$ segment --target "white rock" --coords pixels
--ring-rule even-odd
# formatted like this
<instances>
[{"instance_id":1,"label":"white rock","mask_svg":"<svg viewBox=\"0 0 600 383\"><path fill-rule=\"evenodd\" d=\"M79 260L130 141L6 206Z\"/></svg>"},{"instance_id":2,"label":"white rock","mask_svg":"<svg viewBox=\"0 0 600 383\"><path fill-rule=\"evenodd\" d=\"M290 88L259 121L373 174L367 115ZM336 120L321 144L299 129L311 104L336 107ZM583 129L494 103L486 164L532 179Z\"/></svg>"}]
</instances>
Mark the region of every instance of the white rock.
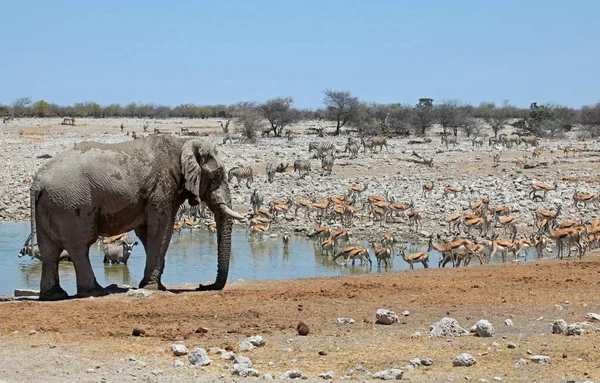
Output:
<instances>
[{"instance_id":1,"label":"white rock","mask_svg":"<svg viewBox=\"0 0 600 383\"><path fill-rule=\"evenodd\" d=\"M526 360L522 358L521 358L515 363L515 367L517 367L517 368L525 364L526 364Z\"/></svg>"},{"instance_id":2,"label":"white rock","mask_svg":"<svg viewBox=\"0 0 600 383\"><path fill-rule=\"evenodd\" d=\"M566 321L562 319L558 319L560 320L556 320L553 322L552 333L555 334L564 334L566 331L568 326Z\"/></svg>"},{"instance_id":3,"label":"white rock","mask_svg":"<svg viewBox=\"0 0 600 383\"><path fill-rule=\"evenodd\" d=\"M482 319L476 323L474 327L476 332L478 336L483 337L491 337L495 335L495 330L493 326L489 321L485 320Z\"/></svg>"},{"instance_id":4,"label":"white rock","mask_svg":"<svg viewBox=\"0 0 600 383\"><path fill-rule=\"evenodd\" d=\"M512 320L510 319L506 319L504 322L505 325L508 326L514 326L514 324Z\"/></svg>"},{"instance_id":5,"label":"white rock","mask_svg":"<svg viewBox=\"0 0 600 383\"><path fill-rule=\"evenodd\" d=\"M530 359L531 361L538 364L551 364L551 358L547 356L543 355L534 355L530 357Z\"/></svg>"},{"instance_id":6,"label":"white rock","mask_svg":"<svg viewBox=\"0 0 600 383\"><path fill-rule=\"evenodd\" d=\"M389 325L396 323L400 320L399 319L393 311L386 309L378 309L376 313L376 323L380 324Z\"/></svg>"},{"instance_id":7,"label":"white rock","mask_svg":"<svg viewBox=\"0 0 600 383\"><path fill-rule=\"evenodd\" d=\"M403 375L404 371L400 369L392 368L394 369L390 369L378 372L372 375L372 377L376 379L387 380L401 380Z\"/></svg>"},{"instance_id":8,"label":"white rock","mask_svg":"<svg viewBox=\"0 0 600 383\"><path fill-rule=\"evenodd\" d=\"M182 344L172 344L170 347L170 349L173 353L175 356L179 356L186 355L188 352L188 350L186 346Z\"/></svg>"},{"instance_id":9,"label":"white rock","mask_svg":"<svg viewBox=\"0 0 600 383\"><path fill-rule=\"evenodd\" d=\"M235 353L230 351L225 351L221 353L220 358L223 360L234 360L235 356Z\"/></svg>"},{"instance_id":10,"label":"white rock","mask_svg":"<svg viewBox=\"0 0 600 383\"><path fill-rule=\"evenodd\" d=\"M568 325L566 330L565 332L567 336L579 335L583 335L584 333L584 331L582 327L579 323L573 323L575 324Z\"/></svg>"},{"instance_id":11,"label":"white rock","mask_svg":"<svg viewBox=\"0 0 600 383\"><path fill-rule=\"evenodd\" d=\"M467 335L468 331L459 326L457 321L453 318L445 317L438 322L434 323L430 326L430 337L455 337Z\"/></svg>"},{"instance_id":12,"label":"white rock","mask_svg":"<svg viewBox=\"0 0 600 383\"><path fill-rule=\"evenodd\" d=\"M421 336L421 333L417 331L418 332L413 333L411 337L413 339L417 338Z\"/></svg>"},{"instance_id":13,"label":"white rock","mask_svg":"<svg viewBox=\"0 0 600 383\"><path fill-rule=\"evenodd\" d=\"M406 310L402 312L402 316L409 316L410 314L411 313L407 310Z\"/></svg>"},{"instance_id":14,"label":"white rock","mask_svg":"<svg viewBox=\"0 0 600 383\"><path fill-rule=\"evenodd\" d=\"M429 358L425 358L421 360L421 365L425 366L429 366L433 365L434 362L433 359Z\"/></svg>"},{"instance_id":15,"label":"white rock","mask_svg":"<svg viewBox=\"0 0 600 383\"><path fill-rule=\"evenodd\" d=\"M175 360L173 366L173 367L178 368L182 367L184 366L184 362L180 360Z\"/></svg>"},{"instance_id":16,"label":"white rock","mask_svg":"<svg viewBox=\"0 0 600 383\"><path fill-rule=\"evenodd\" d=\"M589 313L585 315L586 319L596 321L600 321L600 314L594 313Z\"/></svg>"},{"instance_id":17,"label":"white rock","mask_svg":"<svg viewBox=\"0 0 600 383\"><path fill-rule=\"evenodd\" d=\"M319 374L318 377L323 378L321 379L326 379L328 380L333 379L334 375L335 375L333 371L329 371L329 372Z\"/></svg>"},{"instance_id":18,"label":"white rock","mask_svg":"<svg viewBox=\"0 0 600 383\"><path fill-rule=\"evenodd\" d=\"M355 322L355 320L351 318L337 318L337 323L344 324L354 324Z\"/></svg>"},{"instance_id":19,"label":"white rock","mask_svg":"<svg viewBox=\"0 0 600 383\"><path fill-rule=\"evenodd\" d=\"M153 293L152 291L145 289L129 289L126 294L127 297L144 298L146 298L152 295Z\"/></svg>"},{"instance_id":20,"label":"white rock","mask_svg":"<svg viewBox=\"0 0 600 383\"><path fill-rule=\"evenodd\" d=\"M252 367L252 362L248 357L240 355L236 355L234 358L235 363L241 366L241 367L250 368Z\"/></svg>"},{"instance_id":21,"label":"white rock","mask_svg":"<svg viewBox=\"0 0 600 383\"><path fill-rule=\"evenodd\" d=\"M190 362L190 364L198 366L204 366L209 365L212 361L208 356L205 350L201 348L197 347L188 355L188 359Z\"/></svg>"},{"instance_id":22,"label":"white rock","mask_svg":"<svg viewBox=\"0 0 600 383\"><path fill-rule=\"evenodd\" d=\"M471 355L466 353L463 353L456 357L453 362L453 366L456 367L469 367L476 364L477 363L475 358Z\"/></svg>"},{"instance_id":23,"label":"white rock","mask_svg":"<svg viewBox=\"0 0 600 383\"><path fill-rule=\"evenodd\" d=\"M253 336L248 338L243 341L238 345L238 349L241 351L246 351L255 349L255 348L264 346L265 343L262 337L263 336L256 335L258 336Z\"/></svg>"},{"instance_id":24,"label":"white rock","mask_svg":"<svg viewBox=\"0 0 600 383\"><path fill-rule=\"evenodd\" d=\"M281 379L294 379L301 378L302 376L302 374L300 370L294 369L295 370L290 370L285 372L281 377Z\"/></svg>"}]
</instances>

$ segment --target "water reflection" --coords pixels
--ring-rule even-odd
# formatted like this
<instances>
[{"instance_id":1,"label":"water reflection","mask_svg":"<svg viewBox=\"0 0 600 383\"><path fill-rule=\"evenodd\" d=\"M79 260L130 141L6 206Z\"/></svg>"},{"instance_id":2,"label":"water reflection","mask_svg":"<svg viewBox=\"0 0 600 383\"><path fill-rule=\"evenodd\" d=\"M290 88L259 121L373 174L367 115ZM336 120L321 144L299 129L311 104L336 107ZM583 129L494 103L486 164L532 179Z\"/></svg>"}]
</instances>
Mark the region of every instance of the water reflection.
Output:
<instances>
[{"instance_id":1,"label":"water reflection","mask_svg":"<svg viewBox=\"0 0 600 383\"><path fill-rule=\"evenodd\" d=\"M377 267L376 260L371 251L372 267L361 265L358 259L355 265L341 265L333 261L331 256L323 255L320 248L302 236L293 237L288 247L284 246L281 237L271 237L266 235L262 238L254 238L243 231L232 233L232 252L229 277L230 281L241 279L248 280L282 279L361 274L367 272L384 272L388 270L404 270L409 268L408 264L395 254L390 268ZM214 280L217 268L217 243L216 234L203 230L184 230L174 234L166 258L163 280L164 284L201 283ZM41 263L28 257L18 258L17 254L29 234L29 223L25 222L0 224L0 277L3 282L0 286L0 294L12 294L15 288L28 288L39 289L39 282L41 271ZM136 286L142 278L145 264L145 254L142 246L135 247L127 265L103 263L103 246L93 245L90 249L90 260L98 282L104 286L111 284L124 284ZM60 265L60 276L61 284L70 295L76 292L75 274L71 263L63 262ZM430 265L437 265L440 255L436 252L430 252ZM428 250L414 244L407 247L407 253ZM492 263L501 262L499 255ZM415 264L415 268L421 268L421 264ZM535 253L528 258L536 259ZM480 263L475 260L471 265Z\"/></svg>"}]
</instances>

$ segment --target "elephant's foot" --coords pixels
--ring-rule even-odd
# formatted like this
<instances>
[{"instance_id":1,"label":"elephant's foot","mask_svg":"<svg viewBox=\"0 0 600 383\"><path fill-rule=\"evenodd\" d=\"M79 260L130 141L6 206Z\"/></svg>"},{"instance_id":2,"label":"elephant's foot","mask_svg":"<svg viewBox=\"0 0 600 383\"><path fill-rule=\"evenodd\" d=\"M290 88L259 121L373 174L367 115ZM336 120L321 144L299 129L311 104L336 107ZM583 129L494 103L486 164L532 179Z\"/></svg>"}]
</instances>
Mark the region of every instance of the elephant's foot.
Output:
<instances>
[{"instance_id":1,"label":"elephant's foot","mask_svg":"<svg viewBox=\"0 0 600 383\"><path fill-rule=\"evenodd\" d=\"M207 285L199 285L199 287L195 290L200 291L212 291L221 290L224 288L224 284L223 286L220 286L215 283Z\"/></svg>"},{"instance_id":2,"label":"elephant's foot","mask_svg":"<svg viewBox=\"0 0 600 383\"><path fill-rule=\"evenodd\" d=\"M78 288L77 296L78 298L95 297L103 296L107 294L104 288L97 283L96 283L94 287L90 288Z\"/></svg>"},{"instance_id":3,"label":"elephant's foot","mask_svg":"<svg viewBox=\"0 0 600 383\"><path fill-rule=\"evenodd\" d=\"M49 290L40 292L39 299L41 301L51 301L64 300L68 298L68 295L65 290L64 290L58 285L55 286L55 287Z\"/></svg>"},{"instance_id":4,"label":"elephant's foot","mask_svg":"<svg viewBox=\"0 0 600 383\"><path fill-rule=\"evenodd\" d=\"M139 288L142 288L150 290L155 290L166 291L166 287L160 282L162 281L151 281L144 279L139 283Z\"/></svg>"}]
</instances>

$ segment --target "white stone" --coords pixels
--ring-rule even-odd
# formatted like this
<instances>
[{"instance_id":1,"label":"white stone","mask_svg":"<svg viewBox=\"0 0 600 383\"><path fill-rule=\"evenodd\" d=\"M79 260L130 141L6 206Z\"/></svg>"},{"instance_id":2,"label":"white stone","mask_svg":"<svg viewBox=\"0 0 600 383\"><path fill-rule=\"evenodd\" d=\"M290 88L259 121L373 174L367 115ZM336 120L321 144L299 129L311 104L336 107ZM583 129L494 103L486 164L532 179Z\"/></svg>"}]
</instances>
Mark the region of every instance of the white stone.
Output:
<instances>
[{"instance_id":1,"label":"white stone","mask_svg":"<svg viewBox=\"0 0 600 383\"><path fill-rule=\"evenodd\" d=\"M439 322L433 323L430 327L430 337L455 337L467 335L468 331L459 326L458 322L454 318L444 317Z\"/></svg>"},{"instance_id":2,"label":"white stone","mask_svg":"<svg viewBox=\"0 0 600 383\"><path fill-rule=\"evenodd\" d=\"M337 318L337 323L344 324L354 324L355 322L355 320L351 318Z\"/></svg>"},{"instance_id":3,"label":"white stone","mask_svg":"<svg viewBox=\"0 0 600 383\"><path fill-rule=\"evenodd\" d=\"M201 348L197 347L188 355L188 359L190 362L190 364L197 366L204 366L209 365L212 361L208 356L205 350Z\"/></svg>"},{"instance_id":4,"label":"white stone","mask_svg":"<svg viewBox=\"0 0 600 383\"><path fill-rule=\"evenodd\" d=\"M188 350L186 346L182 344L172 344L170 347L170 349L173 353L175 356L179 356L186 355L188 352Z\"/></svg>"},{"instance_id":5,"label":"white stone","mask_svg":"<svg viewBox=\"0 0 600 383\"><path fill-rule=\"evenodd\" d=\"M389 325L396 323L400 320L399 319L393 311L386 309L378 309L376 313L376 323L380 324Z\"/></svg>"},{"instance_id":6,"label":"white stone","mask_svg":"<svg viewBox=\"0 0 600 383\"><path fill-rule=\"evenodd\" d=\"M126 294L127 297L144 298L146 298L152 295L153 293L152 291L145 289L129 289Z\"/></svg>"},{"instance_id":7,"label":"white stone","mask_svg":"<svg viewBox=\"0 0 600 383\"><path fill-rule=\"evenodd\" d=\"M538 364L551 364L551 358L547 356L543 355L534 355L530 357L530 359L531 361Z\"/></svg>"},{"instance_id":8,"label":"white stone","mask_svg":"<svg viewBox=\"0 0 600 383\"><path fill-rule=\"evenodd\" d=\"M300 370L294 369L295 370L290 370L285 372L281 377L281 379L294 379L301 378L302 376L302 374Z\"/></svg>"},{"instance_id":9,"label":"white stone","mask_svg":"<svg viewBox=\"0 0 600 383\"><path fill-rule=\"evenodd\" d=\"M179 368L184 366L184 362L180 360L175 360L173 366L175 368Z\"/></svg>"},{"instance_id":10,"label":"white stone","mask_svg":"<svg viewBox=\"0 0 600 383\"><path fill-rule=\"evenodd\" d=\"M404 371L400 369L392 368L394 369L390 369L378 372L372 375L372 377L376 379L387 380L401 380L403 375Z\"/></svg>"},{"instance_id":11,"label":"white stone","mask_svg":"<svg viewBox=\"0 0 600 383\"><path fill-rule=\"evenodd\" d=\"M456 367L469 367L476 364L477 363L475 358L471 355L466 353L463 353L456 357L453 362L453 366Z\"/></svg>"},{"instance_id":12,"label":"white stone","mask_svg":"<svg viewBox=\"0 0 600 383\"><path fill-rule=\"evenodd\" d=\"M474 327L476 332L478 336L483 337L491 337L495 335L495 330L493 326L489 321L485 320L482 319L476 323Z\"/></svg>"},{"instance_id":13,"label":"white stone","mask_svg":"<svg viewBox=\"0 0 600 383\"><path fill-rule=\"evenodd\" d=\"M504 322L505 325L508 326L514 326L514 324L512 320L510 319L506 319Z\"/></svg>"}]
</instances>

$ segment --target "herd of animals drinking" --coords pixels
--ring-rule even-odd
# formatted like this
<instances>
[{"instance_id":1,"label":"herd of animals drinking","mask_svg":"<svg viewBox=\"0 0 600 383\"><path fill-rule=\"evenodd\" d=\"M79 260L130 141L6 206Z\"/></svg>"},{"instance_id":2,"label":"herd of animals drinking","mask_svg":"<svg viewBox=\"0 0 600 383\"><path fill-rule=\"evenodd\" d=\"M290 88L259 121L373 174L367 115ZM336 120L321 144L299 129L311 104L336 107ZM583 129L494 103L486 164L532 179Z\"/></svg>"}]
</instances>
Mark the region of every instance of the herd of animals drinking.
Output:
<instances>
[{"instance_id":1,"label":"herd of animals drinking","mask_svg":"<svg viewBox=\"0 0 600 383\"><path fill-rule=\"evenodd\" d=\"M309 222L314 221L315 227L308 229L307 237L313 239L317 250L343 265L360 261L361 265L372 266L371 254L375 257L378 267L389 268L395 256L399 256L413 269L415 262L428 269L431 250L440 253L438 267L444 267L451 262L453 266L468 265L474 255L484 265L486 257L492 258L500 252L504 261L510 252L516 260L533 249L538 257L543 257L550 243L554 243L559 259L575 250L577 257L582 257L588 249L596 247L600 241L600 219L573 221L560 221L562 205L558 204L552 209L534 211L534 230L528 235L518 232L518 219L508 206L494 206L487 196L470 204L470 210L444 216L449 236L453 236L452 240L438 243L440 236L429 235L427 251L407 252L408 244L390 232L369 240L369 248L353 239L350 230L360 226L360 221L378 221L381 225L406 221L410 233L417 232L421 226L422 214L415 210L413 201L398 202L386 192L382 195L369 194L368 184L360 185L349 185L344 193L327 198L322 201L311 200L275 199L266 202L258 187L251 192L247 231L250 240L262 240L276 228L281 217L288 218L288 214L298 217L302 213ZM186 201L178 210L173 227L174 231L204 229L215 232L217 227L212 220L210 210L202 203L192 206ZM99 243L104 244L104 263L126 263L136 242L129 241L125 233L112 237L99 239ZM321 172L323 176L331 174L338 150L332 142L310 142L308 152L321 159ZM276 182L276 174L293 170L302 178L312 171L310 160L297 160L291 170L289 164L266 163L267 183ZM356 158L361 147L371 151L387 149L387 139L379 136L359 141L349 137L344 150L352 158ZM537 138L523 137L516 139L502 135L497 138L489 138L489 145L510 147L521 143L527 146L532 159L538 158L544 149L537 148ZM460 198L465 188L437 184L433 181L421 184L421 199L428 200L436 189L442 191L442 198ZM254 180L253 168L237 166L228 171L228 181L237 180L237 188L243 180L250 189ZM548 193L556 190L559 184L532 183L528 196L531 200L545 201ZM581 193L575 190L571 200L577 211L582 204L598 207L599 194ZM564 156L586 152L586 147L563 147ZM293 245L293 239L287 231L281 237L285 249ZM442 137L442 144L456 146L458 142L455 137ZM19 255L36 254L39 260L39 249L32 251L26 245ZM528 159L527 154L515 162L515 167L523 167ZM471 140L472 145L479 148L484 144L481 136ZM499 162L502 151L492 155L494 162ZM64 251L60 260L70 260ZM478 232L479 240L472 234Z\"/></svg>"}]
</instances>

